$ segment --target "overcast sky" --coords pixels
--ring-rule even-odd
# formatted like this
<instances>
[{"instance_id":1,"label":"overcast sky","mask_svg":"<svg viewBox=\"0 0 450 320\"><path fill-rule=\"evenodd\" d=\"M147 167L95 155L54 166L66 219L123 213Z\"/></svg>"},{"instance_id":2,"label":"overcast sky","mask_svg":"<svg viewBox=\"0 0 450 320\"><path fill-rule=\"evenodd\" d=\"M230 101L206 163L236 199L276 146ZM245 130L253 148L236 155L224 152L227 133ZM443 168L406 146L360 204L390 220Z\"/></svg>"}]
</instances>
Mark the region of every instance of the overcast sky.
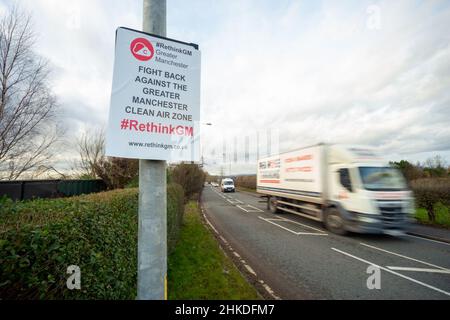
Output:
<instances>
[{"instance_id":1,"label":"overcast sky","mask_svg":"<svg viewBox=\"0 0 450 320\"><path fill-rule=\"evenodd\" d=\"M248 0L198 1L168 0L167 35L172 38L199 44L202 55L202 74L201 107L202 121L214 124L202 128L205 161L211 171L219 171L224 137L242 147L241 137L248 136L251 144L257 131L264 138L268 134L281 142L273 144L282 151L320 142L362 144L378 147L392 160L406 159L416 162L440 153L450 163L450 1L326 1ZM38 39L36 50L50 61L54 70L52 88L60 103L69 141L75 139L83 130L106 126L111 89L115 30L119 26L141 29L142 21L142 0L72 0L0 0L0 11L16 3L32 14ZM232 173L254 171L254 164L231 164ZM60 158L71 158L73 153L68 146Z\"/></svg>"}]
</instances>

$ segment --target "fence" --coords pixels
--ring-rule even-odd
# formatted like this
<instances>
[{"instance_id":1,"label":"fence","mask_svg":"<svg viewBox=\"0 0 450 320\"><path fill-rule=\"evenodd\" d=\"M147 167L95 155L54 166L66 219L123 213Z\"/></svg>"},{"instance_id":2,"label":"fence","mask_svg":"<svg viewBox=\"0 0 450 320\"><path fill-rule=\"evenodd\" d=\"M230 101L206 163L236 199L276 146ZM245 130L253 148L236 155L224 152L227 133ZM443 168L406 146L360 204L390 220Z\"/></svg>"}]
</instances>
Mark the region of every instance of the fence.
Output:
<instances>
[{"instance_id":1,"label":"fence","mask_svg":"<svg viewBox=\"0 0 450 320\"><path fill-rule=\"evenodd\" d=\"M5 196L14 200L26 200L36 198L51 198L69 196L73 196L83 194L87 194L106 190L106 184L101 180L23 180L21 181L0 181L0 197Z\"/></svg>"}]
</instances>

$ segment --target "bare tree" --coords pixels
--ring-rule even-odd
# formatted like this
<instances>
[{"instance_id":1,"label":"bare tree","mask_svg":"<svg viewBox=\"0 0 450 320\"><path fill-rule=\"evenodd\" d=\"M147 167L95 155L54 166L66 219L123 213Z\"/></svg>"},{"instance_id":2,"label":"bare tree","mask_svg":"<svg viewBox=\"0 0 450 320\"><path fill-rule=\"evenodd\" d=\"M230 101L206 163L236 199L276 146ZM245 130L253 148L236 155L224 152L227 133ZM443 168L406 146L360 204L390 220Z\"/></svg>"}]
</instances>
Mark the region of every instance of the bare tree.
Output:
<instances>
[{"instance_id":1,"label":"bare tree","mask_svg":"<svg viewBox=\"0 0 450 320\"><path fill-rule=\"evenodd\" d=\"M112 157L105 156L105 135L103 130L96 131L85 131L77 141L77 146L80 159L76 167L83 177L98 178L102 179L109 189L122 188L138 175L139 164L138 160Z\"/></svg>"},{"instance_id":2,"label":"bare tree","mask_svg":"<svg viewBox=\"0 0 450 320\"><path fill-rule=\"evenodd\" d=\"M87 176L93 178L98 178L96 170L100 165L105 157L104 153L105 147L105 135L103 130L99 130L95 132L85 131L80 137L77 141L77 146L80 159L77 164L76 167L81 173L82 176Z\"/></svg>"},{"instance_id":3,"label":"bare tree","mask_svg":"<svg viewBox=\"0 0 450 320\"><path fill-rule=\"evenodd\" d=\"M96 173L107 185L108 189L123 188L129 183L137 176L139 168L139 161L135 159L131 159L112 157L104 157L101 161L99 165L95 169Z\"/></svg>"},{"instance_id":4,"label":"bare tree","mask_svg":"<svg viewBox=\"0 0 450 320\"><path fill-rule=\"evenodd\" d=\"M52 166L41 165L34 169L32 173L29 177L32 180L37 179L43 175L45 174L47 179L61 179L65 180L70 179L70 175L66 173L59 171L56 167Z\"/></svg>"},{"instance_id":5,"label":"bare tree","mask_svg":"<svg viewBox=\"0 0 450 320\"><path fill-rule=\"evenodd\" d=\"M446 166L446 162L444 158L440 155L435 155L434 157L430 158L428 158L425 162L426 167L432 168L435 169L445 168Z\"/></svg>"},{"instance_id":6,"label":"bare tree","mask_svg":"<svg viewBox=\"0 0 450 320\"><path fill-rule=\"evenodd\" d=\"M0 19L0 179L7 179L14 180L38 168L52 167L49 163L52 156L52 147L61 133L56 122L55 113L57 106L56 99L51 93L49 87L49 69L47 61L34 54L33 48L35 41L35 37L32 31L31 16L25 14L15 7L5 16Z\"/></svg>"}]
</instances>

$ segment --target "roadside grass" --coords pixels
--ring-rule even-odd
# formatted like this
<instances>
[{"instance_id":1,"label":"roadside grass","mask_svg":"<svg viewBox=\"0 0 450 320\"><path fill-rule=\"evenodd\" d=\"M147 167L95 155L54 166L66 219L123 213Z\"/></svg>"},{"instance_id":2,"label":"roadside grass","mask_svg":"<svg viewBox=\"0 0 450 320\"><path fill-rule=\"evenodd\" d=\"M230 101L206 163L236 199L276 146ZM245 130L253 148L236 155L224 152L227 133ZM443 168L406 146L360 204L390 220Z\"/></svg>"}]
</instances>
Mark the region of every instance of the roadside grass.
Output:
<instances>
[{"instance_id":1,"label":"roadside grass","mask_svg":"<svg viewBox=\"0 0 450 320\"><path fill-rule=\"evenodd\" d=\"M433 223L428 219L428 215L426 210L422 208L420 208L416 209L415 217L418 221L419 222L423 224L441 226L441 227L450 228L450 212L449 207L446 206L440 203L436 203L434 207L436 215L436 221L437 222Z\"/></svg>"},{"instance_id":2,"label":"roadside grass","mask_svg":"<svg viewBox=\"0 0 450 320\"><path fill-rule=\"evenodd\" d=\"M174 250L168 257L168 296L169 300L185 299L199 299L204 300L223 299L227 300L256 299L260 299L256 291L244 278L237 269L232 262L219 247L217 241L201 220L198 204L194 201L190 201L186 206L183 224L181 231L180 238Z\"/></svg>"}]
</instances>

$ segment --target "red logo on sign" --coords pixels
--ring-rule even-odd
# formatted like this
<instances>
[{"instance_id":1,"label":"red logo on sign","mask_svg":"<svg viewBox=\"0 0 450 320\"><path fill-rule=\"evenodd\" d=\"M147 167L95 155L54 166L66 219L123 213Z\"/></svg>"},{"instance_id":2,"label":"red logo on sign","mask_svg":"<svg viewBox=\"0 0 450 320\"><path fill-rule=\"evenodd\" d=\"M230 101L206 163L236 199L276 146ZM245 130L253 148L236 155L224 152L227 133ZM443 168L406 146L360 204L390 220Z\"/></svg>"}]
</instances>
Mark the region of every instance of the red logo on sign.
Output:
<instances>
[{"instance_id":1,"label":"red logo on sign","mask_svg":"<svg viewBox=\"0 0 450 320\"><path fill-rule=\"evenodd\" d=\"M153 57L154 53L154 49L151 43L147 40L143 38L137 38L131 42L130 49L135 58L141 61L147 61L151 59Z\"/></svg>"}]
</instances>

